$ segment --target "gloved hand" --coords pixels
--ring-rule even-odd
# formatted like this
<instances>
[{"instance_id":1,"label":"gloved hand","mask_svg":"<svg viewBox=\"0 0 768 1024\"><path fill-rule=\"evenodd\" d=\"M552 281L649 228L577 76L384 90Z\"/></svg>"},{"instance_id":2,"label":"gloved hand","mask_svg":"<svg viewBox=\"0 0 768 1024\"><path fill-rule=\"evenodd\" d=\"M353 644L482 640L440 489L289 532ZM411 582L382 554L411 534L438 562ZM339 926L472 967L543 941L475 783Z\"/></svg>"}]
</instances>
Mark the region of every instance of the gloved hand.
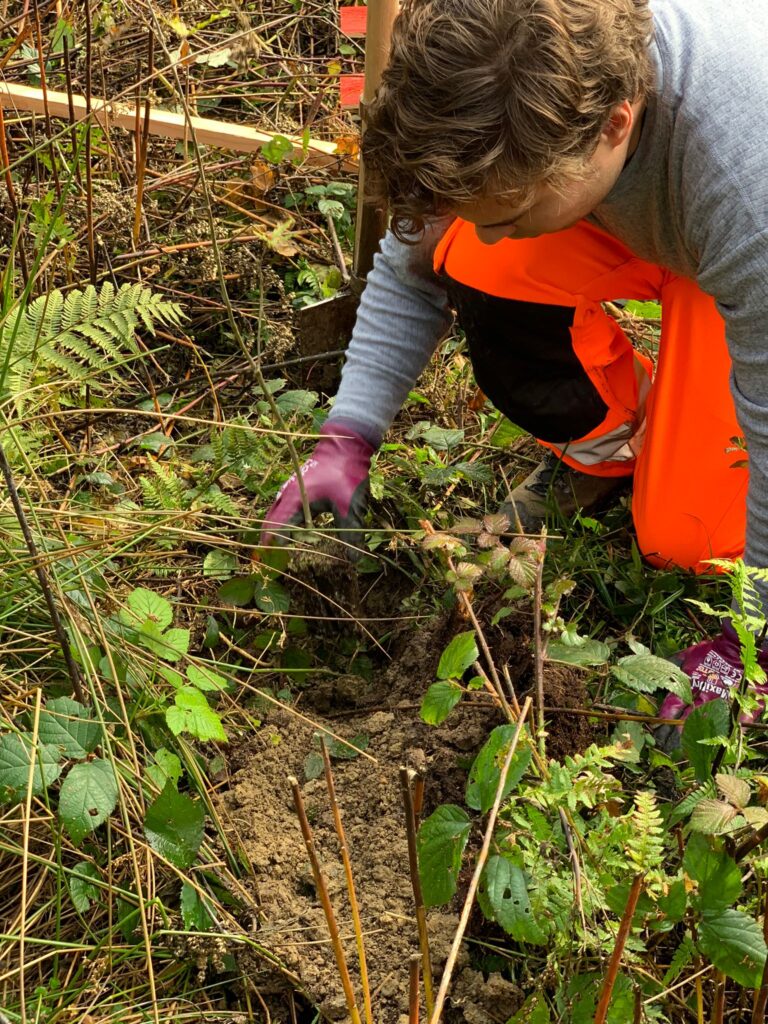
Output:
<instances>
[{"instance_id":1,"label":"gloved hand","mask_svg":"<svg viewBox=\"0 0 768 1024\"><path fill-rule=\"evenodd\" d=\"M743 676L743 668L738 637L730 622L725 620L721 633L714 639L703 641L680 652L671 659L676 664L690 677L694 704L688 705L675 694L667 694L658 711L659 717L684 720L692 709L718 697L730 701L734 689L740 684ZM656 743L662 749L671 753L679 744L680 726L662 725L655 730ZM761 699L757 710L752 715L742 715L742 724L749 724L761 715L766 703ZM758 654L758 663L768 672L768 650L764 649ZM768 682L753 686L754 693L762 695L768 694Z\"/></svg>"},{"instance_id":2,"label":"gloved hand","mask_svg":"<svg viewBox=\"0 0 768 1024\"><path fill-rule=\"evenodd\" d=\"M311 513L331 512L341 541L354 547L362 546L362 520L368 500L370 462L376 448L348 421L339 419L326 422L320 430L320 439L312 455L300 469ZM264 521L261 539L263 545L283 542L287 539L288 527L302 524L304 519L299 485L295 473L281 488Z\"/></svg>"}]
</instances>

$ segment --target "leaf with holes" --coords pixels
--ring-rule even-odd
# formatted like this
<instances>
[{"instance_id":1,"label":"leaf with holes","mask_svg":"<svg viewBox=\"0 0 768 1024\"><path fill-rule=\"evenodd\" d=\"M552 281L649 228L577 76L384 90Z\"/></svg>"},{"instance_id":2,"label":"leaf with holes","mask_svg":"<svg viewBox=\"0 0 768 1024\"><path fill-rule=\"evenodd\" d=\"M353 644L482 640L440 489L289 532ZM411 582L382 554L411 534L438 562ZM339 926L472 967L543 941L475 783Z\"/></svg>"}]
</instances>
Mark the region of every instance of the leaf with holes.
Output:
<instances>
[{"instance_id":1,"label":"leaf with holes","mask_svg":"<svg viewBox=\"0 0 768 1024\"><path fill-rule=\"evenodd\" d=\"M186 869L194 863L203 840L204 831L205 811L203 804L177 792L173 784L169 779L160 795L147 809L144 825L145 835L152 848L176 867Z\"/></svg>"},{"instance_id":2,"label":"leaf with holes","mask_svg":"<svg viewBox=\"0 0 768 1024\"><path fill-rule=\"evenodd\" d=\"M67 697L60 697L48 701L45 707L40 713L39 728L39 736L41 742L59 750L63 757L80 759L92 752L101 740L102 732L100 724L92 720L90 710L78 702Z\"/></svg>"},{"instance_id":3,"label":"leaf with holes","mask_svg":"<svg viewBox=\"0 0 768 1024\"><path fill-rule=\"evenodd\" d=\"M421 824L417 838L419 873L425 905L429 907L447 903L455 893L464 850L469 837L471 824L468 815L456 805L447 804L441 806Z\"/></svg>"},{"instance_id":4,"label":"leaf with holes","mask_svg":"<svg viewBox=\"0 0 768 1024\"><path fill-rule=\"evenodd\" d=\"M85 837L108 818L116 806L118 797L118 785L112 764L105 760L99 759L76 765L69 772L62 784L59 799L59 815L74 844L79 845Z\"/></svg>"},{"instance_id":5,"label":"leaf with holes","mask_svg":"<svg viewBox=\"0 0 768 1024\"><path fill-rule=\"evenodd\" d=\"M488 919L496 922L517 941L522 941L540 945L546 942L547 932L536 922L531 906L524 874L521 869L501 856L493 856L488 861L482 875L478 892L478 902L483 912Z\"/></svg>"},{"instance_id":6,"label":"leaf with holes","mask_svg":"<svg viewBox=\"0 0 768 1024\"><path fill-rule=\"evenodd\" d=\"M38 795L59 778L62 769L60 763L61 758L57 749L38 743L37 748L32 748L32 734L6 733L0 737L0 802L17 802L25 799L30 775L30 765L33 759L35 763L32 772L32 795Z\"/></svg>"}]
</instances>

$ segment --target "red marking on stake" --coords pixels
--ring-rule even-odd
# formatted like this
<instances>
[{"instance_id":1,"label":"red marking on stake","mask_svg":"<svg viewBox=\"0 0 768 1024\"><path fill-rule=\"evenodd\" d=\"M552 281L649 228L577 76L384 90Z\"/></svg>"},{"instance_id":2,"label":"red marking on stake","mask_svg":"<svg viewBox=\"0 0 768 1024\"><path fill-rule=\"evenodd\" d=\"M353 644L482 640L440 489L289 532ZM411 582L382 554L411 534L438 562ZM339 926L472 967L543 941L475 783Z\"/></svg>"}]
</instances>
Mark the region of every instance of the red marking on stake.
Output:
<instances>
[{"instance_id":1,"label":"red marking on stake","mask_svg":"<svg viewBox=\"0 0 768 1024\"><path fill-rule=\"evenodd\" d=\"M340 30L342 34L351 37L364 37L366 33L368 9L364 6L343 6L339 8L340 24Z\"/></svg>"},{"instance_id":2,"label":"red marking on stake","mask_svg":"<svg viewBox=\"0 0 768 1024\"><path fill-rule=\"evenodd\" d=\"M349 109L358 107L364 91L364 75L360 74L346 74L340 76L340 104L343 109Z\"/></svg>"}]
</instances>

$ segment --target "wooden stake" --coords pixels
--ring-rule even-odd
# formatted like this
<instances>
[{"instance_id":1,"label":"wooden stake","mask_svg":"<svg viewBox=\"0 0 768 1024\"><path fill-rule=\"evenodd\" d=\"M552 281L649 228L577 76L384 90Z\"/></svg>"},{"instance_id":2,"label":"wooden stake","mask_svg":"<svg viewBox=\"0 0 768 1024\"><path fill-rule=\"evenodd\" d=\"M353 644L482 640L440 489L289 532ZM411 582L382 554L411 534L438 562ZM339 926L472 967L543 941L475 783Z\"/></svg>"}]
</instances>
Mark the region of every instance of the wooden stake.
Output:
<instances>
[{"instance_id":1,"label":"wooden stake","mask_svg":"<svg viewBox=\"0 0 768 1024\"><path fill-rule=\"evenodd\" d=\"M180 140L188 139L190 123L198 144L233 150L239 152L258 152L264 144L273 140L273 134L265 133L246 125L187 115L150 108L147 129L149 134ZM117 127L132 131L136 128L135 106L126 102L111 101L93 96L88 104L86 97L75 93L69 98L66 93L48 90L46 96L50 115L69 120L71 108L79 121L89 116L106 129ZM344 169L356 169L358 161L337 152L336 143L311 139L306 142L301 138L288 135L295 156L317 166L336 165ZM45 99L41 90L23 85L2 81L0 85L0 104L6 108L43 114L45 110Z\"/></svg>"},{"instance_id":2,"label":"wooden stake","mask_svg":"<svg viewBox=\"0 0 768 1024\"><path fill-rule=\"evenodd\" d=\"M325 916L328 929L352 1024L361 1024L361 1018L357 1007L345 956L335 916L314 843L313 835L306 813L298 780L291 775L288 780L293 792L294 802L317 890Z\"/></svg>"},{"instance_id":3,"label":"wooden stake","mask_svg":"<svg viewBox=\"0 0 768 1024\"><path fill-rule=\"evenodd\" d=\"M594 1019L594 1024L605 1024L615 982L619 969L624 948L631 929L632 922L642 888L643 876L638 874L633 880L606 975Z\"/></svg>"},{"instance_id":4,"label":"wooden stake","mask_svg":"<svg viewBox=\"0 0 768 1024\"><path fill-rule=\"evenodd\" d=\"M340 846L351 910L358 954L366 1024L373 1024L372 1006L363 933L346 836L337 800L330 759L325 741L321 738L321 749L323 758L326 782L336 831Z\"/></svg>"},{"instance_id":5,"label":"wooden stake","mask_svg":"<svg viewBox=\"0 0 768 1024\"><path fill-rule=\"evenodd\" d=\"M414 899L419 944L423 971L425 998L428 1016L432 1015L434 1004L432 984L432 968L425 909L419 876L416 840L416 818L414 808L411 777L412 772L403 765L399 772L405 815L409 862L409 869Z\"/></svg>"}]
</instances>

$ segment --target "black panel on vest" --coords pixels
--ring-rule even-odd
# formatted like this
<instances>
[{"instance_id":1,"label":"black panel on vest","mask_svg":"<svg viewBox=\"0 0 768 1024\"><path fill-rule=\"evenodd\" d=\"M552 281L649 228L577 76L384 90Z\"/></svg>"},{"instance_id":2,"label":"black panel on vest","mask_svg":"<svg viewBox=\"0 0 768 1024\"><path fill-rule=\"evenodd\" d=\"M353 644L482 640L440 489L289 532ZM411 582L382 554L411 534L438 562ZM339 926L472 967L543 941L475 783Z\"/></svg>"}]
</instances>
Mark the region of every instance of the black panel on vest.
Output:
<instances>
[{"instance_id":1,"label":"black panel on vest","mask_svg":"<svg viewBox=\"0 0 768 1024\"><path fill-rule=\"evenodd\" d=\"M574 315L573 307L539 304L493 296L446 278L450 300L466 334L477 383L498 409L517 425L544 441L562 442L580 439L597 427L605 418L608 408L574 352L570 330Z\"/></svg>"}]
</instances>

